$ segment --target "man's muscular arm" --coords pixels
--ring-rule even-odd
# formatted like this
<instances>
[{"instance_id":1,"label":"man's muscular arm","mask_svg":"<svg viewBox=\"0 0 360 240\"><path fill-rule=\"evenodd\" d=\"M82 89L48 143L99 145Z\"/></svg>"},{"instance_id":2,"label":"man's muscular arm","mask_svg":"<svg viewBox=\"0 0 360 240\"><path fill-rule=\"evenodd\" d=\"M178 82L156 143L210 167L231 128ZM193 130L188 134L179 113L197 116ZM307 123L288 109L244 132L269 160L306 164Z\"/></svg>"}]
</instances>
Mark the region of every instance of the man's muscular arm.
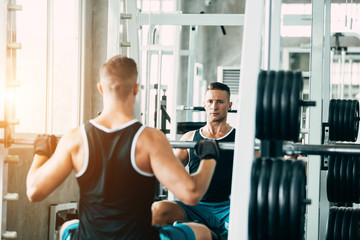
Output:
<instances>
[{"instance_id":1,"label":"man's muscular arm","mask_svg":"<svg viewBox=\"0 0 360 240\"><path fill-rule=\"evenodd\" d=\"M72 163L70 150L74 139L80 136L78 131L73 130L73 131L64 135L59 142L54 153L53 150L49 150L46 148L51 148L51 144L46 144L46 141L41 141L37 138L34 145L34 151L35 155L27 176L26 186L28 199L32 202L40 201L47 197L48 195L62 183L71 172L73 167Z\"/></svg>"},{"instance_id":2,"label":"man's muscular arm","mask_svg":"<svg viewBox=\"0 0 360 240\"><path fill-rule=\"evenodd\" d=\"M181 161L184 166L186 166L188 164L189 160L189 153L188 149L184 149L177 148L174 152L175 156ZM193 141L193 138L195 131L190 131L186 133L181 137L180 141Z\"/></svg>"},{"instance_id":3,"label":"man's muscular arm","mask_svg":"<svg viewBox=\"0 0 360 240\"><path fill-rule=\"evenodd\" d=\"M201 161L197 172L190 175L185 169L181 162L174 155L171 145L165 135L157 129L147 128L141 133L137 144L138 146L136 156L136 161L138 166L145 166L147 162L150 164L150 168L160 182L181 201L188 205L196 205L206 192L210 183L216 164L216 160L219 156L218 151L218 146L213 144L207 143L198 145L197 152L202 159L207 159ZM218 154L214 154L206 155L209 153L214 153L214 152ZM145 169L143 167L139 169Z\"/></svg>"}]
</instances>

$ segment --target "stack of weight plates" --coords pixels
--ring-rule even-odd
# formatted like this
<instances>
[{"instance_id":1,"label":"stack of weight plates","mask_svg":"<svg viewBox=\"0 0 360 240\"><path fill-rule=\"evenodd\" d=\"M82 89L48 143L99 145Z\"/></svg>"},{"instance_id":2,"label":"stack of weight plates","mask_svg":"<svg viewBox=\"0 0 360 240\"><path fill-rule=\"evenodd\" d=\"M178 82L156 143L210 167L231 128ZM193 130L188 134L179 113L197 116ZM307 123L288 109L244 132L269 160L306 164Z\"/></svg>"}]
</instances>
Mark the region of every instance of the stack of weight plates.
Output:
<instances>
[{"instance_id":1,"label":"stack of weight plates","mask_svg":"<svg viewBox=\"0 0 360 240\"><path fill-rule=\"evenodd\" d=\"M359 232L360 223L359 225L360 216L360 209L358 209L347 207L348 208L342 207L331 207L329 212L329 216L327 225L326 240L356 240L360 239Z\"/></svg>"},{"instance_id":2,"label":"stack of weight plates","mask_svg":"<svg viewBox=\"0 0 360 240\"><path fill-rule=\"evenodd\" d=\"M350 100L330 99L329 110L328 120L329 128L329 141L346 141L355 142L357 139L359 128L359 104L358 100Z\"/></svg>"},{"instance_id":3,"label":"stack of weight plates","mask_svg":"<svg viewBox=\"0 0 360 240\"><path fill-rule=\"evenodd\" d=\"M280 158L275 159L267 158L256 158L253 163L251 175L251 190L249 212L249 239L254 240L269 239L267 240L292 239L303 239L304 231L305 200L306 198L306 182L305 165L303 161L284 160Z\"/></svg>"},{"instance_id":4,"label":"stack of weight plates","mask_svg":"<svg viewBox=\"0 0 360 240\"><path fill-rule=\"evenodd\" d=\"M303 81L301 72L283 71L261 71L258 80L256 114L256 138L261 139L286 140L298 141L300 129L301 111L301 100L303 85Z\"/></svg>"}]
</instances>

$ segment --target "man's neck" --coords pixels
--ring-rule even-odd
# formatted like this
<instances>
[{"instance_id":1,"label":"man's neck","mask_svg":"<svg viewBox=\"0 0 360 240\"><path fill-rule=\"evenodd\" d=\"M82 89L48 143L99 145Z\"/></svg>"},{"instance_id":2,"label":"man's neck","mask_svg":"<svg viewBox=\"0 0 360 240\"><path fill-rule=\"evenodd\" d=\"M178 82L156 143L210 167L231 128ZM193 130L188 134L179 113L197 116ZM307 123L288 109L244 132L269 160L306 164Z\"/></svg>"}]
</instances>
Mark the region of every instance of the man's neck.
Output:
<instances>
[{"instance_id":1,"label":"man's neck","mask_svg":"<svg viewBox=\"0 0 360 240\"><path fill-rule=\"evenodd\" d=\"M118 127L125 123L129 122L129 121L133 120L133 111L128 108L123 109L117 108L116 109L112 108L104 108L100 115L94 119L95 121L104 126L110 129Z\"/></svg>"},{"instance_id":2,"label":"man's neck","mask_svg":"<svg viewBox=\"0 0 360 240\"><path fill-rule=\"evenodd\" d=\"M233 128L224 121L222 122L208 122L202 129L202 133L205 137L212 138L220 138L224 136L229 133L229 131Z\"/></svg>"}]
</instances>

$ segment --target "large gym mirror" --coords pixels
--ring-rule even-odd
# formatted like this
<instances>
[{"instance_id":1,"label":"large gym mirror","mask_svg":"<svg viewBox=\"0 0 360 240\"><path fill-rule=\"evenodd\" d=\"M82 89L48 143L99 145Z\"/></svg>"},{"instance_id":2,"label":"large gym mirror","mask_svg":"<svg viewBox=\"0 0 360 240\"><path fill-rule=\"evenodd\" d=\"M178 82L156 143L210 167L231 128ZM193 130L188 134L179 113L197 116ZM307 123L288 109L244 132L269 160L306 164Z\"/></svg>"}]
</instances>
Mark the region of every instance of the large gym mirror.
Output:
<instances>
[{"instance_id":1,"label":"large gym mirror","mask_svg":"<svg viewBox=\"0 0 360 240\"><path fill-rule=\"evenodd\" d=\"M167 134L178 130L170 127L177 122L194 122L205 121L205 112L187 108L203 106L204 93L208 84L214 81L224 82L230 87L232 95L231 100L234 104L232 109L236 109L236 103L240 72L241 50L241 38L242 26L174 26L163 25L159 26L143 26L141 30L141 69L142 101L143 121L151 126L165 129ZM235 114L229 114L229 120L234 124Z\"/></svg>"}]
</instances>

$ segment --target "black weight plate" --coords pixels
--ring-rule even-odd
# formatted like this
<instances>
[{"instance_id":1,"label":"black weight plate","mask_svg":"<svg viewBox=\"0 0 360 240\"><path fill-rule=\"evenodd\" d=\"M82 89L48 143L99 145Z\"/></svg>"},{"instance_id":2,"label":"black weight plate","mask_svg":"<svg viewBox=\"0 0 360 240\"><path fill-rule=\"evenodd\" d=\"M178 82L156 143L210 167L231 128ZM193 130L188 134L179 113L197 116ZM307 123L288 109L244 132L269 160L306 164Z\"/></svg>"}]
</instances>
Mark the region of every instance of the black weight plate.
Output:
<instances>
[{"instance_id":1,"label":"black weight plate","mask_svg":"<svg viewBox=\"0 0 360 240\"><path fill-rule=\"evenodd\" d=\"M353 180L353 195L354 197L353 202L358 203L359 203L359 158L356 156L354 156L353 159L354 159L353 164L353 176L352 174Z\"/></svg>"},{"instance_id":2,"label":"black weight plate","mask_svg":"<svg viewBox=\"0 0 360 240\"><path fill-rule=\"evenodd\" d=\"M345 141L344 132L345 132L344 127L345 123L344 122L345 115L344 117L345 110L345 106L346 100L340 100L339 110L338 123L338 135L339 141Z\"/></svg>"},{"instance_id":3,"label":"black weight plate","mask_svg":"<svg viewBox=\"0 0 360 240\"><path fill-rule=\"evenodd\" d=\"M258 239L266 239L268 232L267 216L268 214L268 192L271 169L272 160L268 159L270 158L266 158L262 160L262 162L259 180L258 184L257 195L257 227L258 225L257 233Z\"/></svg>"},{"instance_id":4,"label":"black weight plate","mask_svg":"<svg viewBox=\"0 0 360 240\"><path fill-rule=\"evenodd\" d=\"M339 207L336 214L335 220L334 231L334 236L333 234L334 239L342 240L341 239L342 224L343 216L345 211L345 207Z\"/></svg>"},{"instance_id":5,"label":"black weight plate","mask_svg":"<svg viewBox=\"0 0 360 240\"><path fill-rule=\"evenodd\" d=\"M261 167L261 158L257 158L253 161L252 165L251 174L251 188L249 206L248 226L249 234L249 240L253 240L257 239L257 191L259 178Z\"/></svg>"},{"instance_id":6,"label":"black weight plate","mask_svg":"<svg viewBox=\"0 0 360 240\"><path fill-rule=\"evenodd\" d=\"M355 170L356 180L355 184L357 184L356 198L354 202L359 204L360 202L360 159L358 156L355 161L357 160L358 163L356 167L358 167ZM360 240L360 235L359 238Z\"/></svg>"},{"instance_id":7,"label":"black weight plate","mask_svg":"<svg viewBox=\"0 0 360 240\"><path fill-rule=\"evenodd\" d=\"M296 160L293 165L290 192L290 233L291 239L303 239L304 222L305 214L305 206L304 201L306 197L306 178L305 165L302 160Z\"/></svg>"},{"instance_id":8,"label":"black weight plate","mask_svg":"<svg viewBox=\"0 0 360 240\"><path fill-rule=\"evenodd\" d=\"M345 210L343 218L341 233L341 239L349 239L350 219L351 221L352 212L352 208L348 207L349 208L345 208Z\"/></svg>"},{"instance_id":9,"label":"black weight plate","mask_svg":"<svg viewBox=\"0 0 360 240\"><path fill-rule=\"evenodd\" d=\"M331 99L329 105L329 113L328 117L329 131L329 140L333 141L335 140L334 135L334 111L335 107L336 103L335 105L336 100L335 99Z\"/></svg>"},{"instance_id":10,"label":"black weight plate","mask_svg":"<svg viewBox=\"0 0 360 240\"><path fill-rule=\"evenodd\" d=\"M334 174L333 191L334 201L336 202L340 202L341 200L340 201L341 196L339 196L340 194L339 188L341 187L340 182L340 174L341 156L335 156Z\"/></svg>"},{"instance_id":11,"label":"black weight plate","mask_svg":"<svg viewBox=\"0 0 360 240\"><path fill-rule=\"evenodd\" d=\"M301 108L300 103L302 92L302 75L300 71L294 73L294 75L291 93L290 98L290 106L291 111L290 116L290 122L291 140L295 142L298 142L300 130L301 114Z\"/></svg>"},{"instance_id":12,"label":"black weight plate","mask_svg":"<svg viewBox=\"0 0 360 240\"><path fill-rule=\"evenodd\" d=\"M271 240L271 239L278 240L279 238L280 233L279 224L279 189L281 177L282 170L283 160L279 158L280 159L275 159L272 164L271 171L269 186L268 197L268 227L269 225L268 232L268 239Z\"/></svg>"},{"instance_id":13,"label":"black weight plate","mask_svg":"<svg viewBox=\"0 0 360 240\"><path fill-rule=\"evenodd\" d=\"M328 157L328 164L327 181L327 197L329 202L333 202L334 200L334 189L333 191L334 185L334 173L335 157L332 155Z\"/></svg>"},{"instance_id":14,"label":"black weight plate","mask_svg":"<svg viewBox=\"0 0 360 240\"><path fill-rule=\"evenodd\" d=\"M293 161L291 160L284 160L283 164L280 183L279 190L279 226L282 231L279 239L289 239L290 229L290 190L292 173L292 169Z\"/></svg>"},{"instance_id":15,"label":"black weight plate","mask_svg":"<svg viewBox=\"0 0 360 240\"><path fill-rule=\"evenodd\" d=\"M359 128L359 104L358 100L352 100L356 103L354 103L355 107L354 120L354 125L353 140L355 142L357 140Z\"/></svg>"},{"instance_id":16,"label":"black weight plate","mask_svg":"<svg viewBox=\"0 0 360 240\"><path fill-rule=\"evenodd\" d=\"M263 138L263 134L264 116L263 101L264 91L266 79L266 71L260 71L258 78L257 93L256 113L256 138L261 139Z\"/></svg>"},{"instance_id":17,"label":"black weight plate","mask_svg":"<svg viewBox=\"0 0 360 240\"><path fill-rule=\"evenodd\" d=\"M350 221L349 238L349 240L358 240L358 229L359 213L359 209L353 209L352 214Z\"/></svg>"},{"instance_id":18,"label":"black weight plate","mask_svg":"<svg viewBox=\"0 0 360 240\"><path fill-rule=\"evenodd\" d=\"M344 121L344 137L345 141L349 141L350 138L351 140L351 133L350 129L352 129L348 126L350 126L349 118L350 119L351 101L352 100L346 100L345 104Z\"/></svg>"},{"instance_id":19,"label":"black weight plate","mask_svg":"<svg viewBox=\"0 0 360 240\"><path fill-rule=\"evenodd\" d=\"M293 79L293 72L291 71L286 71L285 74L284 82L281 95L281 135L284 141L285 140L290 140L291 136L290 125L290 98L291 90Z\"/></svg>"},{"instance_id":20,"label":"black weight plate","mask_svg":"<svg viewBox=\"0 0 360 240\"><path fill-rule=\"evenodd\" d=\"M353 160L353 156L349 155L348 157L347 155L347 162L346 179L346 186L345 184L346 192L346 198L347 202L353 202L354 199L353 194L353 185L352 187L353 180L352 176Z\"/></svg>"},{"instance_id":21,"label":"black weight plate","mask_svg":"<svg viewBox=\"0 0 360 240\"><path fill-rule=\"evenodd\" d=\"M326 240L331 240L335 239L333 237L335 221L336 213L338 208L336 207L331 207L329 210L329 215L327 225L326 236Z\"/></svg>"},{"instance_id":22,"label":"black weight plate","mask_svg":"<svg viewBox=\"0 0 360 240\"><path fill-rule=\"evenodd\" d=\"M334 140L337 141L339 140L339 111L341 100L337 99L335 102L334 115L333 114L334 124Z\"/></svg>"},{"instance_id":23,"label":"black weight plate","mask_svg":"<svg viewBox=\"0 0 360 240\"><path fill-rule=\"evenodd\" d=\"M284 71L279 71L275 73L275 77L274 86L272 97L272 121L271 119L272 126L271 131L271 135L273 139L282 139L281 136L281 131L280 127L281 119L281 94L284 81Z\"/></svg>"},{"instance_id":24,"label":"black weight plate","mask_svg":"<svg viewBox=\"0 0 360 240\"><path fill-rule=\"evenodd\" d=\"M347 141L354 141L355 123L356 108L356 104L354 100L350 100L351 102L350 106L349 123L349 140Z\"/></svg>"},{"instance_id":25,"label":"black weight plate","mask_svg":"<svg viewBox=\"0 0 360 240\"><path fill-rule=\"evenodd\" d=\"M346 179L347 161L347 157L344 155L340 156L339 158L341 162L340 165L340 185L339 189L340 195L340 202L346 202Z\"/></svg>"},{"instance_id":26,"label":"black weight plate","mask_svg":"<svg viewBox=\"0 0 360 240\"><path fill-rule=\"evenodd\" d=\"M272 117L271 119L272 111L272 97L273 89L275 78L275 71L268 71L267 73L267 77L265 86L263 103L264 113L264 118L265 120L263 124L264 128L263 127L264 133L264 139L272 139L271 134L272 122L271 124Z\"/></svg>"},{"instance_id":27,"label":"black weight plate","mask_svg":"<svg viewBox=\"0 0 360 240\"><path fill-rule=\"evenodd\" d=\"M355 167L354 172L355 170L355 175L354 179L356 179L355 182L356 187L355 196L356 198L354 202L356 203L360 203L360 159L357 155L356 158L357 159L353 160L357 162L357 165Z\"/></svg>"}]
</instances>

